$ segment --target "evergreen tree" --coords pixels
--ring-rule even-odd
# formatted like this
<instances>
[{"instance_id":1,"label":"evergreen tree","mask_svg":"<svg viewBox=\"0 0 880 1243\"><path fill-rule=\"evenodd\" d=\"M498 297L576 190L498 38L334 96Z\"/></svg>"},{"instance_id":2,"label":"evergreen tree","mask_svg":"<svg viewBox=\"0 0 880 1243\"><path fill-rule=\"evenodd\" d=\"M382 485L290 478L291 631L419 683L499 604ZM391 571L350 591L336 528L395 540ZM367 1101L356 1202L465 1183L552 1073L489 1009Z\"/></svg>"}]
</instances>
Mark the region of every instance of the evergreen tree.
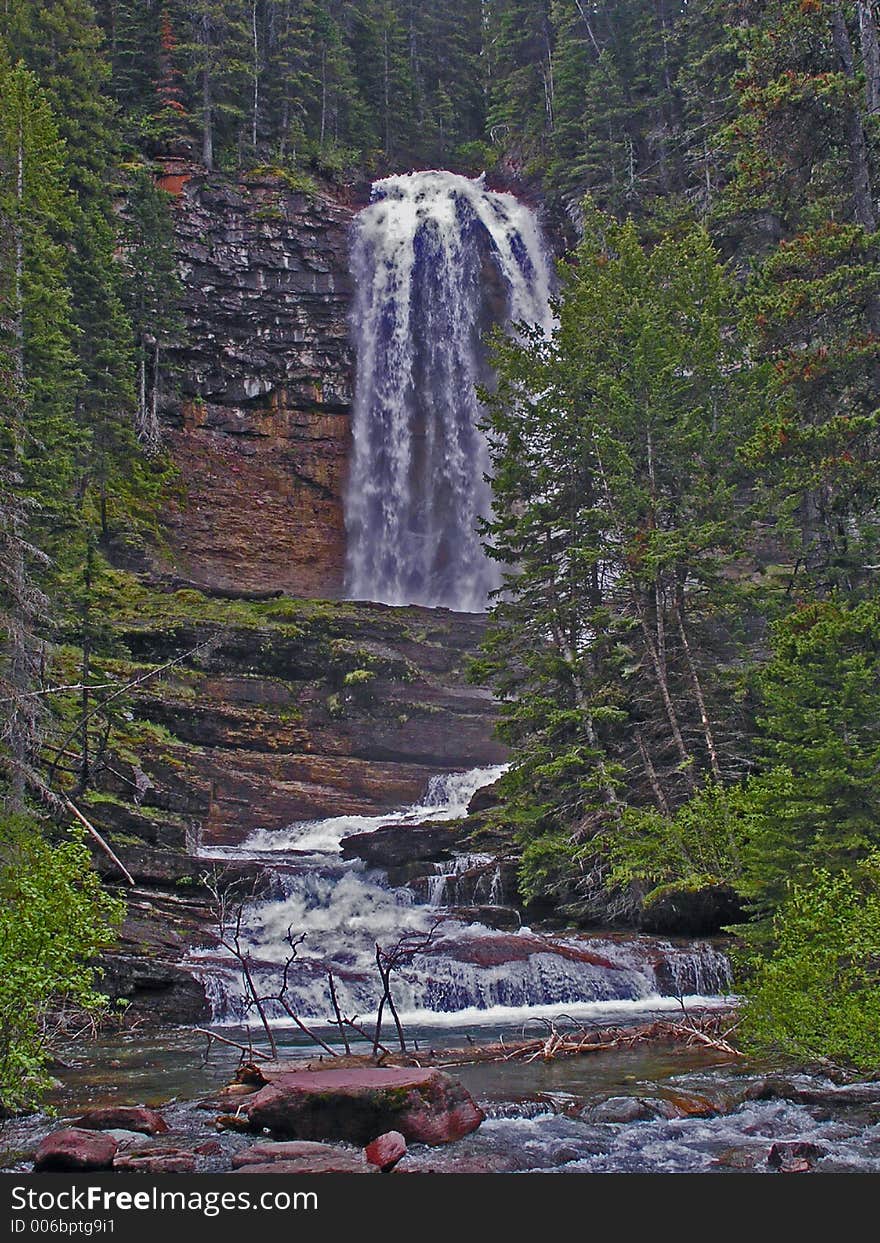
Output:
<instances>
[{"instance_id":1,"label":"evergreen tree","mask_svg":"<svg viewBox=\"0 0 880 1243\"><path fill-rule=\"evenodd\" d=\"M493 611L493 628L481 673L492 677L503 702L501 734L513 747L512 775L505 782L524 833L538 839L523 856L527 885L533 855L545 872L548 834L563 859L591 855L596 830L620 825L624 803L652 804L664 815L692 795L706 777L717 781L743 771L746 730L733 697L742 638L737 629L750 611L749 586L727 570L742 544L748 483L736 459L758 399L732 328L732 298L709 240L700 230L664 240L649 253L639 243L636 225L617 226L588 209L588 230L559 303L559 326L550 344L534 334L526 346L511 340L497 344L498 388L489 398L489 431L495 487L495 516L487 527L489 552L507 567L505 592Z\"/></svg>"},{"instance_id":2,"label":"evergreen tree","mask_svg":"<svg viewBox=\"0 0 880 1243\"><path fill-rule=\"evenodd\" d=\"M183 330L179 307L182 290L175 256L173 223L168 195L158 188L148 168L138 168L130 175L126 198L125 260L128 276L126 286L129 313L136 340L138 381L138 436L147 450L155 454L161 443L159 416L162 397L163 356L168 347L179 342Z\"/></svg>"},{"instance_id":3,"label":"evergreen tree","mask_svg":"<svg viewBox=\"0 0 880 1243\"><path fill-rule=\"evenodd\" d=\"M240 164L240 149L248 114L248 83L253 81L251 8L244 0L187 0L180 5L181 18L188 23L188 38L180 40L192 94L199 102L193 111L200 117L202 160L209 172L215 168L215 157L221 150L232 165Z\"/></svg>"},{"instance_id":4,"label":"evergreen tree","mask_svg":"<svg viewBox=\"0 0 880 1243\"><path fill-rule=\"evenodd\" d=\"M47 559L44 548L54 548L68 509L78 442L74 416L79 379L74 344L76 339L66 267L65 230L75 209L64 174L64 151L48 101L33 74L0 58L0 289L0 395L3 401L0 440L3 491L0 503L0 714L0 756L13 805L21 807L26 786L38 784L36 761L40 739L40 708L35 692L43 659L37 636L47 604L41 586Z\"/></svg>"},{"instance_id":5,"label":"evergreen tree","mask_svg":"<svg viewBox=\"0 0 880 1243\"><path fill-rule=\"evenodd\" d=\"M766 477L789 549L798 593L868 584L878 557L878 414L880 410L880 272L876 210L876 167L871 145L874 128L861 83L870 78L871 40L862 29L861 46L854 13L838 3L793 4L776 0L762 7L760 18L743 30L744 66L737 81L739 111L726 136L736 159L736 175L725 199L725 210L757 263L747 306L758 351L774 364L772 414L753 445L755 467Z\"/></svg>"}]
</instances>

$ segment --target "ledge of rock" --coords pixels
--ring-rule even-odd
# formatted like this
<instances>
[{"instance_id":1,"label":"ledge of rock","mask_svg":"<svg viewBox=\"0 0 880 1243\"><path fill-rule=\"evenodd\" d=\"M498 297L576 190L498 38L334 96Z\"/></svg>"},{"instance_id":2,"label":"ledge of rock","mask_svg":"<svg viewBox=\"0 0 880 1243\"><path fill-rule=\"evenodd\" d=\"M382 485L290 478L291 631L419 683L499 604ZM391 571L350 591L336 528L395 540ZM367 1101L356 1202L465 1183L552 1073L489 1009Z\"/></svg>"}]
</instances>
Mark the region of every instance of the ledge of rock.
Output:
<instances>
[{"instance_id":1,"label":"ledge of rock","mask_svg":"<svg viewBox=\"0 0 880 1243\"><path fill-rule=\"evenodd\" d=\"M343 1140L363 1146L387 1132L396 1131L406 1140L434 1145L452 1142L476 1130L485 1117L461 1083L438 1070L401 1068L356 1068L337 1070L297 1070L282 1062L259 1067L259 1078L263 1086L244 1099L235 1124L252 1132L266 1131L278 1138L309 1140Z\"/></svg>"},{"instance_id":2,"label":"ledge of rock","mask_svg":"<svg viewBox=\"0 0 880 1243\"><path fill-rule=\"evenodd\" d=\"M451 858L456 851L463 849L468 832L461 821L430 821L411 825L391 824L366 833L352 834L342 841L342 854L345 859L360 858L370 866L384 869L405 867L421 861L439 861Z\"/></svg>"}]
</instances>

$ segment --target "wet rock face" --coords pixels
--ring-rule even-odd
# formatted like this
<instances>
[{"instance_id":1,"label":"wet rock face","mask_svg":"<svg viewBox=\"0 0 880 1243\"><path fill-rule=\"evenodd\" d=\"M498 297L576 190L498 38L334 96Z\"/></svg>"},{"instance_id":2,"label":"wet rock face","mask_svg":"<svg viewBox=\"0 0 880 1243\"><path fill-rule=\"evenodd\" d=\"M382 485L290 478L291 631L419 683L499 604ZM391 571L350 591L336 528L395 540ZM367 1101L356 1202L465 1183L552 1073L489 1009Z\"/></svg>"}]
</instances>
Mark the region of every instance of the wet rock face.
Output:
<instances>
[{"instance_id":1,"label":"wet rock face","mask_svg":"<svg viewBox=\"0 0 880 1243\"><path fill-rule=\"evenodd\" d=\"M274 179L235 181L190 169L176 183L175 219L184 290L185 341L169 361L176 374L165 397L163 415L169 448L181 474L185 497L169 512L170 573L199 586L236 591L282 590L304 596L335 596L341 592L345 550L342 498L348 458L352 363L347 315L350 301L348 234L351 210L336 201L299 194Z\"/></svg>"}]
</instances>

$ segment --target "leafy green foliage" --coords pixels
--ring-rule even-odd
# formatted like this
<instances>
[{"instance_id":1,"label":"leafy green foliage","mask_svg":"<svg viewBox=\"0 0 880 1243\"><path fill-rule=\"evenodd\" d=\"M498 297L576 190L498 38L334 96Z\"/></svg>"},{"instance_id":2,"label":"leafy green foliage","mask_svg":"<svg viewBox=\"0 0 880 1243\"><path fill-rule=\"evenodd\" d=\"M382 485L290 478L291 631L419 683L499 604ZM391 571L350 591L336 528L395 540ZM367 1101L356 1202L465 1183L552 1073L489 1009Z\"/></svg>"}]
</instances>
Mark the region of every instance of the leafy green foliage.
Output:
<instances>
[{"instance_id":1,"label":"leafy green foliage","mask_svg":"<svg viewBox=\"0 0 880 1243\"><path fill-rule=\"evenodd\" d=\"M773 952L754 961L752 975L744 987L746 1003L740 1038L746 1048L760 1054L804 1061L830 1060L865 1071L875 1069L880 1060L880 857L874 854L853 874L819 869L794 889L773 922Z\"/></svg>"},{"instance_id":2,"label":"leafy green foliage","mask_svg":"<svg viewBox=\"0 0 880 1243\"><path fill-rule=\"evenodd\" d=\"M727 787L711 782L697 792L672 816L664 816L655 809L630 807L624 813L619 831L607 836L607 849L610 860L608 883L612 886L638 885L646 906L670 888L692 889L712 885L732 885L743 876L743 854L747 848L750 811L748 787Z\"/></svg>"},{"instance_id":3,"label":"leafy green foliage","mask_svg":"<svg viewBox=\"0 0 880 1243\"><path fill-rule=\"evenodd\" d=\"M75 839L50 847L32 821L4 816L0 821L0 1108L9 1111L32 1105L47 1084L46 1066L55 1036L75 1017L97 1017L106 1011L107 998L98 991L93 959L113 942L115 925L122 919L122 904L103 893L85 845Z\"/></svg>"}]
</instances>

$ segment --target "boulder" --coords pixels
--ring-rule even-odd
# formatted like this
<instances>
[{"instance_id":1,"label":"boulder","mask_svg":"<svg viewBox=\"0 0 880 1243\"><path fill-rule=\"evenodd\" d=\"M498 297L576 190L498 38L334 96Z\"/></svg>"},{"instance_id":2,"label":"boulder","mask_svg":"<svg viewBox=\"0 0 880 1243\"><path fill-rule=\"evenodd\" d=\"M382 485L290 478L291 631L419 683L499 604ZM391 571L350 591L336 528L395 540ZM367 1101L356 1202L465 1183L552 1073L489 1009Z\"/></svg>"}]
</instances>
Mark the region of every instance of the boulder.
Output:
<instances>
[{"instance_id":1,"label":"boulder","mask_svg":"<svg viewBox=\"0 0 880 1243\"><path fill-rule=\"evenodd\" d=\"M79 1128L102 1131L121 1130L139 1132L146 1135L156 1135L168 1132L169 1127L162 1115L158 1111L142 1106L117 1106L90 1110L75 1121L74 1125Z\"/></svg>"},{"instance_id":2,"label":"boulder","mask_svg":"<svg viewBox=\"0 0 880 1243\"><path fill-rule=\"evenodd\" d=\"M344 1160L355 1154L362 1164L363 1158L361 1152L353 1153L347 1149L341 1149L332 1145L314 1141L282 1141L257 1144L235 1153L231 1160L233 1168L287 1161L316 1158L328 1158L340 1155Z\"/></svg>"},{"instance_id":3,"label":"boulder","mask_svg":"<svg viewBox=\"0 0 880 1243\"><path fill-rule=\"evenodd\" d=\"M376 1167L366 1162L360 1154L353 1156L331 1150L330 1155L324 1156L319 1155L291 1160L273 1161L240 1167L232 1171L233 1174L269 1174L280 1175L284 1174L299 1175L328 1174L370 1174L379 1172Z\"/></svg>"},{"instance_id":4,"label":"boulder","mask_svg":"<svg viewBox=\"0 0 880 1243\"><path fill-rule=\"evenodd\" d=\"M103 1133L76 1127L71 1127L52 1132L41 1141L36 1150L33 1170L44 1172L68 1172L105 1170L112 1169L118 1146L116 1139Z\"/></svg>"},{"instance_id":5,"label":"boulder","mask_svg":"<svg viewBox=\"0 0 880 1243\"><path fill-rule=\"evenodd\" d=\"M207 1157L214 1157L221 1156L223 1152L223 1148L219 1141L215 1140L208 1140L197 1146L193 1151L197 1155Z\"/></svg>"},{"instance_id":6,"label":"boulder","mask_svg":"<svg viewBox=\"0 0 880 1243\"><path fill-rule=\"evenodd\" d=\"M477 1129L485 1117L463 1086L455 1079L436 1069L384 1068L364 1068L308 1071L288 1069L286 1063L276 1063L272 1068L260 1067L266 1085L242 1103L240 1110L248 1130L282 1138L319 1140L338 1139L364 1146L386 1132L396 1129L406 1140L436 1145L455 1141Z\"/></svg>"},{"instance_id":7,"label":"boulder","mask_svg":"<svg viewBox=\"0 0 880 1243\"><path fill-rule=\"evenodd\" d=\"M410 867L415 863L428 861L435 862L450 859L458 849L463 849L469 830L459 821L430 821L404 826L397 824L382 826L371 832L353 834L343 839L341 846L343 858L359 858L371 867L387 869Z\"/></svg>"},{"instance_id":8,"label":"boulder","mask_svg":"<svg viewBox=\"0 0 880 1243\"><path fill-rule=\"evenodd\" d=\"M467 808L468 816L478 814L496 807L502 802L499 789L500 780L478 788L472 796Z\"/></svg>"},{"instance_id":9,"label":"boulder","mask_svg":"<svg viewBox=\"0 0 880 1243\"><path fill-rule=\"evenodd\" d=\"M195 1171L197 1159L193 1152L177 1149L169 1149L144 1152L125 1153L117 1156L113 1163L113 1171L125 1173L160 1174L189 1174Z\"/></svg>"},{"instance_id":10,"label":"boulder","mask_svg":"<svg viewBox=\"0 0 880 1243\"><path fill-rule=\"evenodd\" d=\"M366 1147L365 1154L367 1161L371 1164L378 1167L383 1173L389 1172L407 1154L407 1144L403 1135L396 1131L392 1131L380 1136Z\"/></svg>"},{"instance_id":11,"label":"boulder","mask_svg":"<svg viewBox=\"0 0 880 1243\"><path fill-rule=\"evenodd\" d=\"M581 1117L586 1121L620 1124L656 1119L658 1115L652 1101L638 1097L619 1096L610 1098L598 1105L589 1108L582 1113Z\"/></svg>"},{"instance_id":12,"label":"boulder","mask_svg":"<svg viewBox=\"0 0 880 1243\"><path fill-rule=\"evenodd\" d=\"M706 1097L699 1094L681 1091L667 1094L651 1103L656 1106L659 1115L670 1119L685 1118L707 1118L715 1115L720 1112L717 1106Z\"/></svg>"},{"instance_id":13,"label":"boulder","mask_svg":"<svg viewBox=\"0 0 880 1243\"><path fill-rule=\"evenodd\" d=\"M767 1157L767 1163L770 1168L785 1173L798 1173L808 1171L828 1151L824 1147L808 1141L783 1141L772 1144Z\"/></svg>"}]
</instances>

